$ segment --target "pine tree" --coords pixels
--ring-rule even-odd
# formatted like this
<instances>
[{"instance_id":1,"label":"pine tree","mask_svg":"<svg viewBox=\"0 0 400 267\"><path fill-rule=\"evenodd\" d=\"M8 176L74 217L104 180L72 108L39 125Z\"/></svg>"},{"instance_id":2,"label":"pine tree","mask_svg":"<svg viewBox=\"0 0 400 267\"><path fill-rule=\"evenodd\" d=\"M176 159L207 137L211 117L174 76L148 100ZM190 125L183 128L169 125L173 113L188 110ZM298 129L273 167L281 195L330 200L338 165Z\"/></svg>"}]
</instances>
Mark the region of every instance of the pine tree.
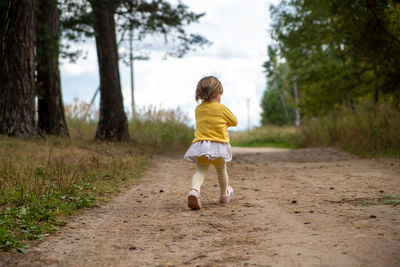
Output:
<instances>
[{"instance_id":1,"label":"pine tree","mask_svg":"<svg viewBox=\"0 0 400 267\"><path fill-rule=\"evenodd\" d=\"M60 33L59 24L59 12L57 0L37 0L37 39L36 43L37 63L37 82L38 104L38 127L43 133L62 136L69 136L69 132L67 126L62 98L59 65L59 37Z\"/></svg>"},{"instance_id":2,"label":"pine tree","mask_svg":"<svg viewBox=\"0 0 400 267\"><path fill-rule=\"evenodd\" d=\"M10 0L2 3L1 7L6 7L6 12L1 12L2 15L0 27L1 36L0 67L0 133L18 137L37 136L37 129L35 121L35 106L34 55L35 27L35 0Z\"/></svg>"}]
</instances>

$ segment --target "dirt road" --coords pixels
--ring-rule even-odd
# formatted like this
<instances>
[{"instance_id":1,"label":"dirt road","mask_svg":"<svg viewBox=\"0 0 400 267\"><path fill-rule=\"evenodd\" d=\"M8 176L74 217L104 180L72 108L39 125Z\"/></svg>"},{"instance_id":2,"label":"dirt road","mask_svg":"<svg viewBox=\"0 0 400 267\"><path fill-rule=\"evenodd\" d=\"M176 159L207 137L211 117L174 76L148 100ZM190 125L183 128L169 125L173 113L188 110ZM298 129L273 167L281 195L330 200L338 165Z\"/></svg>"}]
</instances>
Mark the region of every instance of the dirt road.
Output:
<instances>
[{"instance_id":1,"label":"dirt road","mask_svg":"<svg viewBox=\"0 0 400 267\"><path fill-rule=\"evenodd\" d=\"M71 218L60 233L46 238L40 243L32 247L28 255L18 255L0 254L0 266L233 266L400 266L400 206L384 204L388 199L383 197L400 195L400 159L384 159L378 160L360 159L340 151L332 149L312 149L290 150L268 149L235 149L233 162L229 163L228 170L235 195L231 203L225 206L219 205L215 170L211 168L202 190L203 209L197 212L187 209L186 196L194 169L194 164L183 161L182 157L156 157L151 168L146 171L139 184L125 191L105 206L86 211Z\"/></svg>"}]
</instances>

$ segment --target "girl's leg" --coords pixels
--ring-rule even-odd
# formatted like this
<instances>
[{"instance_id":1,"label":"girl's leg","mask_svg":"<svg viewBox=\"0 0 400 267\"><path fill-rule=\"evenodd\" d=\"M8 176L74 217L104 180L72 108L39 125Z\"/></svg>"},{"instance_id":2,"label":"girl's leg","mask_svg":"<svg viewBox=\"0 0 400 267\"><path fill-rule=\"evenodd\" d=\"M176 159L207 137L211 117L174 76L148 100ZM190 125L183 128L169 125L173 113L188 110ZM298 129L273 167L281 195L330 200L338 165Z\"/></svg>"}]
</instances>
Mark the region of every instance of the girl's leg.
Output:
<instances>
[{"instance_id":1,"label":"girl's leg","mask_svg":"<svg viewBox=\"0 0 400 267\"><path fill-rule=\"evenodd\" d=\"M223 195L227 195L227 190L229 179L226 166L225 160L222 158L218 158L218 159L212 162L216 169L218 178L218 181L220 189L220 194Z\"/></svg>"},{"instance_id":2,"label":"girl's leg","mask_svg":"<svg viewBox=\"0 0 400 267\"><path fill-rule=\"evenodd\" d=\"M210 163L207 157L203 156L201 157L197 157L196 160L196 171L192 179L192 188L197 190L200 194L201 187L203 183L208 170L208 168Z\"/></svg>"}]
</instances>

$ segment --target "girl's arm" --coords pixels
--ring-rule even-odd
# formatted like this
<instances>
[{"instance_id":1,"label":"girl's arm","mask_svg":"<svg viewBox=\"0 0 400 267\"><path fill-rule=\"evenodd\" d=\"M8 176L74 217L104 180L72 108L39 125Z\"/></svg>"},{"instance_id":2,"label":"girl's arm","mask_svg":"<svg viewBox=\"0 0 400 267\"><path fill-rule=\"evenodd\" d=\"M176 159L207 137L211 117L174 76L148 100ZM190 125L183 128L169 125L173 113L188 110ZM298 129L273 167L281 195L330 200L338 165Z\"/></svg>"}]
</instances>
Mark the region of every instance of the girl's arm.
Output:
<instances>
[{"instance_id":1,"label":"girl's arm","mask_svg":"<svg viewBox=\"0 0 400 267\"><path fill-rule=\"evenodd\" d=\"M238 122L236 116L225 106L224 105L223 116L226 121L228 126L228 127L235 126L239 123Z\"/></svg>"}]
</instances>

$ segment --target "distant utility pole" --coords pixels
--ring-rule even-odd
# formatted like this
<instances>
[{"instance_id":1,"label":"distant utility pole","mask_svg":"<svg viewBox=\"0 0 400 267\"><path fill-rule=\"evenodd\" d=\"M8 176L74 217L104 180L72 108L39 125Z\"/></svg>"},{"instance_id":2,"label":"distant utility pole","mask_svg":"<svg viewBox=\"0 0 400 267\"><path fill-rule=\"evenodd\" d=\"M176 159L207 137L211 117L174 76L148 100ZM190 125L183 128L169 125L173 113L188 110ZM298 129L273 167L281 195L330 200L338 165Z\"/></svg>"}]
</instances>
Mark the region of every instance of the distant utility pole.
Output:
<instances>
[{"instance_id":1,"label":"distant utility pole","mask_svg":"<svg viewBox=\"0 0 400 267\"><path fill-rule=\"evenodd\" d=\"M135 107L134 90L134 68L133 45L133 27L131 24L130 31L130 35L129 39L130 47L130 62L131 80L131 97L132 115L132 119L135 119L136 115Z\"/></svg>"},{"instance_id":2,"label":"distant utility pole","mask_svg":"<svg viewBox=\"0 0 400 267\"><path fill-rule=\"evenodd\" d=\"M97 95L100 90L100 87L98 87L95 92L87 109L83 117L84 122L85 121L89 113L92 106L93 105Z\"/></svg>"},{"instance_id":3,"label":"distant utility pole","mask_svg":"<svg viewBox=\"0 0 400 267\"><path fill-rule=\"evenodd\" d=\"M247 129L250 130L250 99L248 98L246 99L247 103L247 116L248 114L247 123Z\"/></svg>"}]
</instances>

